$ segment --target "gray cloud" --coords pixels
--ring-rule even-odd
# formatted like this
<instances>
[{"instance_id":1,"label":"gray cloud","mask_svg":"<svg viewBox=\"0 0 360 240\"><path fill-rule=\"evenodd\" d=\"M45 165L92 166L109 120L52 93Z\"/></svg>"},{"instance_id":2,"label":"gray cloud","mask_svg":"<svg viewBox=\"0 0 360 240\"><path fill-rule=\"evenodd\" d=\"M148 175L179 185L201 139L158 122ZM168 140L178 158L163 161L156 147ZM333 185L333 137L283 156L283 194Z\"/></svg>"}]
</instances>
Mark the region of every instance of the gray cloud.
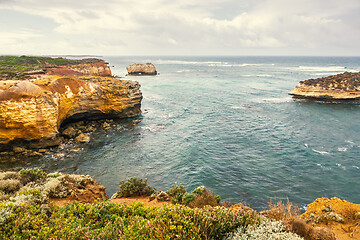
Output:
<instances>
[{"instance_id":1,"label":"gray cloud","mask_svg":"<svg viewBox=\"0 0 360 240\"><path fill-rule=\"evenodd\" d=\"M42 0L19 0L15 3L0 5L0 9L5 8L31 15L41 16L56 23L56 27L52 29L53 37L68 38L67 45L75 44L82 38L88 42L82 46L82 51L87 51L97 45L99 54L113 54L111 49L126 54L179 54L183 53L202 54L239 54L248 53L285 54L321 54L335 55L350 54L360 54L360 47L357 46L360 39L360 0L344 0L340 2L333 0L305 0L301 1L275 0L184 0L176 1L154 0L121 1L111 0L105 2L96 0L78 1L61 0L53 2ZM28 45L32 44L31 38Z\"/></svg>"}]
</instances>

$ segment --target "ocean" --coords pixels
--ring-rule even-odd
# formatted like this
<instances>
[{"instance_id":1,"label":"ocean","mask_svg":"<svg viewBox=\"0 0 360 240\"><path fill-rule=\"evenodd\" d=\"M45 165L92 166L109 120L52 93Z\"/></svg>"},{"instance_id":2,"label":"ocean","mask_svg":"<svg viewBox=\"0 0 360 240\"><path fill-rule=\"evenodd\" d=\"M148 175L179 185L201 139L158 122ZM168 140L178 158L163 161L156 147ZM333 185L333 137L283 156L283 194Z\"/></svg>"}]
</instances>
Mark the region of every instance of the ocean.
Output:
<instances>
[{"instance_id":1,"label":"ocean","mask_svg":"<svg viewBox=\"0 0 360 240\"><path fill-rule=\"evenodd\" d=\"M148 178L149 183L158 189L167 190L175 183L183 184L189 192L198 186L203 185L226 200L235 203L243 201L255 209L262 209L271 200L289 200L303 208L319 197L336 197L360 204L360 105L353 103L326 103L293 99L288 93L302 80L337 74L346 71L360 71L360 57L158 57L126 57L108 56L104 58L110 65L114 74L121 76L126 75L126 66L133 63L153 62L160 74L156 76L128 76L124 78L140 82L143 99L141 116L131 119L119 121L118 127L105 131L97 131L91 137L91 142L82 146L84 151L66 153L53 165L53 156L46 156L32 163L33 167L44 165L50 171L57 171L64 168L69 172L88 174L105 186L109 195L116 192L121 181L131 177ZM130 120L140 120L136 126L129 125Z\"/></svg>"}]
</instances>

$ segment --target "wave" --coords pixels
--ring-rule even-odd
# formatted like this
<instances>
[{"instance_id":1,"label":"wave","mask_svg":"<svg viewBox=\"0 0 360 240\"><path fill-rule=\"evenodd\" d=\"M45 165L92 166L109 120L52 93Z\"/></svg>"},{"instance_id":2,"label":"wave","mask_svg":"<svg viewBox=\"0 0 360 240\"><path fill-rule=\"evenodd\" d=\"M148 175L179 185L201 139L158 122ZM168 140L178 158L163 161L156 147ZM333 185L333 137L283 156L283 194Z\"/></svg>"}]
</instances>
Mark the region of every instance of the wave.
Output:
<instances>
[{"instance_id":1,"label":"wave","mask_svg":"<svg viewBox=\"0 0 360 240\"><path fill-rule=\"evenodd\" d=\"M339 146L338 151L343 152L345 152L349 149L346 147L340 147Z\"/></svg>"},{"instance_id":2,"label":"wave","mask_svg":"<svg viewBox=\"0 0 360 240\"><path fill-rule=\"evenodd\" d=\"M346 71L347 69L347 67L340 66L336 66L320 67L314 67L304 66L300 66L299 65L298 70L308 72L333 72Z\"/></svg>"},{"instance_id":3,"label":"wave","mask_svg":"<svg viewBox=\"0 0 360 240\"><path fill-rule=\"evenodd\" d=\"M286 97L282 98L275 98L263 99L263 101L267 102L276 103L280 103L291 102L294 100L290 97Z\"/></svg>"},{"instance_id":4,"label":"wave","mask_svg":"<svg viewBox=\"0 0 360 240\"><path fill-rule=\"evenodd\" d=\"M273 66L276 64L268 64L248 63L243 63L239 64L226 62L218 61L196 61L176 60L159 60L154 62L156 64L164 64L183 65L198 65L211 66L230 67L241 67L254 66L258 66L269 65Z\"/></svg>"},{"instance_id":5,"label":"wave","mask_svg":"<svg viewBox=\"0 0 360 240\"><path fill-rule=\"evenodd\" d=\"M330 153L325 151L321 151L314 149L311 150L322 155L330 155Z\"/></svg>"},{"instance_id":6,"label":"wave","mask_svg":"<svg viewBox=\"0 0 360 240\"><path fill-rule=\"evenodd\" d=\"M273 77L273 75L265 74L261 74L251 75L245 74L247 75L241 75L239 76L246 77Z\"/></svg>"}]
</instances>

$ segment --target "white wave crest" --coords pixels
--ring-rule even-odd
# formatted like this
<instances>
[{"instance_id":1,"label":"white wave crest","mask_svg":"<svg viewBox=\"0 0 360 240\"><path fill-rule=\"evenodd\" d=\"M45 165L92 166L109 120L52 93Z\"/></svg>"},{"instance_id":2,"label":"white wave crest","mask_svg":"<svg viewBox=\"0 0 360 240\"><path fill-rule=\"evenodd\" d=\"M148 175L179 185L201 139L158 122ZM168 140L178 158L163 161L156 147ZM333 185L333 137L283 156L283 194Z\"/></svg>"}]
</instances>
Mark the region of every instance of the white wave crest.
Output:
<instances>
[{"instance_id":1,"label":"white wave crest","mask_svg":"<svg viewBox=\"0 0 360 240\"><path fill-rule=\"evenodd\" d=\"M301 71L310 72L334 72L343 71L347 70L347 68L342 66L337 66L319 67L314 67L304 66L300 66L297 68Z\"/></svg>"},{"instance_id":2,"label":"white wave crest","mask_svg":"<svg viewBox=\"0 0 360 240\"><path fill-rule=\"evenodd\" d=\"M238 63L233 63L218 61L195 61L177 60L159 60L154 62L156 63L154 64L164 64L183 65L196 65L211 66L230 67L242 67L253 66L257 66L268 65L273 66L276 64L270 64L246 63L236 64Z\"/></svg>"},{"instance_id":3,"label":"white wave crest","mask_svg":"<svg viewBox=\"0 0 360 240\"><path fill-rule=\"evenodd\" d=\"M277 103L281 103L290 102L294 100L290 97L285 97L283 98L275 98L263 99L263 101L268 102Z\"/></svg>"},{"instance_id":4,"label":"white wave crest","mask_svg":"<svg viewBox=\"0 0 360 240\"><path fill-rule=\"evenodd\" d=\"M257 74L253 75L245 74L246 75L241 75L239 76L246 77L273 77L273 75L265 74Z\"/></svg>"},{"instance_id":5,"label":"white wave crest","mask_svg":"<svg viewBox=\"0 0 360 240\"><path fill-rule=\"evenodd\" d=\"M330 153L325 151L321 151L314 149L311 150L322 155L330 155Z\"/></svg>"},{"instance_id":6,"label":"white wave crest","mask_svg":"<svg viewBox=\"0 0 360 240\"><path fill-rule=\"evenodd\" d=\"M343 152L345 152L349 149L346 147L340 147L339 146L338 151Z\"/></svg>"}]
</instances>

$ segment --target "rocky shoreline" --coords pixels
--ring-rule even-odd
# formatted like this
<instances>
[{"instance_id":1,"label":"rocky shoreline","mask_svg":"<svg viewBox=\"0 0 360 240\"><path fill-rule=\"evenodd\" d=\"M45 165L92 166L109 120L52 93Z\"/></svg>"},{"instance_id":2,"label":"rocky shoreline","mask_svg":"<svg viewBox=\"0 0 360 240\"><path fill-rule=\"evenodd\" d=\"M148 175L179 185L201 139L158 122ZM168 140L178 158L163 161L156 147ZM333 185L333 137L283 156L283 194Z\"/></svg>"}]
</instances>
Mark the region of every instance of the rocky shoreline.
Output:
<instances>
[{"instance_id":1,"label":"rocky shoreline","mask_svg":"<svg viewBox=\"0 0 360 240\"><path fill-rule=\"evenodd\" d=\"M346 72L344 73L315 79L311 79L303 81L300 81L298 85L289 94L296 98L314 99L318 100L331 101L347 101L356 102L360 101L360 73L354 73Z\"/></svg>"}]
</instances>

